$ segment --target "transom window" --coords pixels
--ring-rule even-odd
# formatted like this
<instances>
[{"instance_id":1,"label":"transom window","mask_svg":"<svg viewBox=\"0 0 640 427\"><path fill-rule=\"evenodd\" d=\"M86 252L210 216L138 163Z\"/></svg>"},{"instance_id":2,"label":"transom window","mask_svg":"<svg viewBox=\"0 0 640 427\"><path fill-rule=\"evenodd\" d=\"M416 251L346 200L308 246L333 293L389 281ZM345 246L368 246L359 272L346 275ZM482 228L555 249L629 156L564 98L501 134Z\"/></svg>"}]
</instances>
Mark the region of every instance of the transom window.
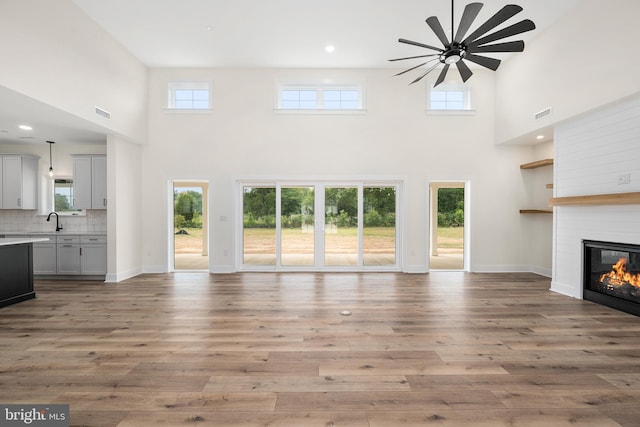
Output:
<instances>
[{"instance_id":1,"label":"transom window","mask_svg":"<svg viewBox=\"0 0 640 427\"><path fill-rule=\"evenodd\" d=\"M435 88L431 88L429 94L429 110L442 111L460 111L471 110L471 99L469 87L464 85L442 84Z\"/></svg>"},{"instance_id":2,"label":"transom window","mask_svg":"<svg viewBox=\"0 0 640 427\"><path fill-rule=\"evenodd\" d=\"M311 85L307 86L295 85L281 85L278 91L278 101L277 108L283 110L362 110L364 107L362 86L352 85Z\"/></svg>"},{"instance_id":3,"label":"transom window","mask_svg":"<svg viewBox=\"0 0 640 427\"><path fill-rule=\"evenodd\" d=\"M210 84L207 82L172 82L168 84L168 109L196 110L205 110L211 108L210 89Z\"/></svg>"}]
</instances>

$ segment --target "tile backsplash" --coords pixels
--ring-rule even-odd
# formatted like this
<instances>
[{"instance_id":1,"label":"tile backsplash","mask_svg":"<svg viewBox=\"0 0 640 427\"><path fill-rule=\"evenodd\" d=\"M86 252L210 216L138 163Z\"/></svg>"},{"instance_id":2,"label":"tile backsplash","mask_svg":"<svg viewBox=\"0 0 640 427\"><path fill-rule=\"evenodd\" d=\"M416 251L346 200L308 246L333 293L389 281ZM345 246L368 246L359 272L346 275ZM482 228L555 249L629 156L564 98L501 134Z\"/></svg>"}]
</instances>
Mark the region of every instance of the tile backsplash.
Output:
<instances>
[{"instance_id":1,"label":"tile backsplash","mask_svg":"<svg viewBox=\"0 0 640 427\"><path fill-rule=\"evenodd\" d=\"M27 210L0 210L0 232L44 232L55 231L55 217L51 217L51 222L46 221L47 216ZM63 226L63 230L67 232L90 233L107 233L107 210L86 210L86 215L70 216L60 216L59 221Z\"/></svg>"}]
</instances>

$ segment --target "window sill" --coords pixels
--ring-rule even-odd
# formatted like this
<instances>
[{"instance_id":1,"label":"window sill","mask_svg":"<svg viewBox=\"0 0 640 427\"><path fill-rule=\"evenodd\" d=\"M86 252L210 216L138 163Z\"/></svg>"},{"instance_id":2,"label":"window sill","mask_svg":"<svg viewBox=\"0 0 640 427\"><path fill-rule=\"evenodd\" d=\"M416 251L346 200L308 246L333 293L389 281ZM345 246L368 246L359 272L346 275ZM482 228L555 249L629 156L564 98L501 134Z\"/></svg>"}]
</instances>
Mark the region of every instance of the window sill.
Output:
<instances>
[{"instance_id":1,"label":"window sill","mask_svg":"<svg viewBox=\"0 0 640 427\"><path fill-rule=\"evenodd\" d=\"M173 114L209 114L213 112L213 108L203 109L189 109L169 108L165 108L164 107L163 112Z\"/></svg>"},{"instance_id":2,"label":"window sill","mask_svg":"<svg viewBox=\"0 0 640 427\"><path fill-rule=\"evenodd\" d=\"M293 115L362 115L367 113L367 109L274 109L274 114Z\"/></svg>"},{"instance_id":3,"label":"window sill","mask_svg":"<svg viewBox=\"0 0 640 427\"><path fill-rule=\"evenodd\" d=\"M439 115L462 116L470 116L475 115L476 111L476 110L471 109L465 110L429 110L429 109L424 112L428 115Z\"/></svg>"}]
</instances>

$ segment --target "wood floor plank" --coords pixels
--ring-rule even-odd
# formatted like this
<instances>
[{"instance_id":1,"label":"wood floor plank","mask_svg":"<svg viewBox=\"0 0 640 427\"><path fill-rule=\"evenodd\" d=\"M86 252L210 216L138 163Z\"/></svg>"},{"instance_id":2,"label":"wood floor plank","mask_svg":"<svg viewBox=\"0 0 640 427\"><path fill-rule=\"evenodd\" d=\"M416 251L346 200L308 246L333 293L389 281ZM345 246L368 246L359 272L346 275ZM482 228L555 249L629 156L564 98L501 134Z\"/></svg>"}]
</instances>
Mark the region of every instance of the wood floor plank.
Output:
<instances>
[{"instance_id":1,"label":"wood floor plank","mask_svg":"<svg viewBox=\"0 0 640 427\"><path fill-rule=\"evenodd\" d=\"M596 410L584 409L576 409L560 411L552 409L532 410L476 410L470 411L450 410L446 410L415 412L368 412L369 427L422 427L430 425L445 427L593 427L620 427L620 425L609 417Z\"/></svg>"},{"instance_id":2,"label":"wood floor plank","mask_svg":"<svg viewBox=\"0 0 640 427\"><path fill-rule=\"evenodd\" d=\"M336 392L314 393L290 393L286 392L278 393L278 398L276 406L276 411L290 412L303 405L314 411L327 411L331 410L348 411L415 411L429 409L435 410L440 409L458 409L463 410L482 409L488 406L495 407L503 407L497 397L489 391L481 390L471 390L464 393L454 390L440 390L436 391L394 392Z\"/></svg>"},{"instance_id":3,"label":"wood floor plank","mask_svg":"<svg viewBox=\"0 0 640 427\"><path fill-rule=\"evenodd\" d=\"M71 405L71 424L75 426L325 426L446 426L589 427L638 426L640 402L640 318L549 291L549 279L530 273L481 273L437 272L425 274L376 273L328 273L146 274L115 284L89 282L36 280L36 299L0 309L0 403L63 403ZM346 308L352 316L339 315Z\"/></svg>"}]
</instances>

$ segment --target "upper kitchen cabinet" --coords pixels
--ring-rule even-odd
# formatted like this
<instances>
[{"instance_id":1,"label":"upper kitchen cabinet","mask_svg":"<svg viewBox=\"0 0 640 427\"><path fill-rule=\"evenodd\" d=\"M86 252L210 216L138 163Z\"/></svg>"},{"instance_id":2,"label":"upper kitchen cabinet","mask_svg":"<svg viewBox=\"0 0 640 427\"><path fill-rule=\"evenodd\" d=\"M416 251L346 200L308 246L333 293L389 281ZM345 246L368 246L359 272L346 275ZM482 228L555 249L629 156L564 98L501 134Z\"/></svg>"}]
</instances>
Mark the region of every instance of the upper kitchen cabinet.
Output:
<instances>
[{"instance_id":1,"label":"upper kitchen cabinet","mask_svg":"<svg viewBox=\"0 0 640 427\"><path fill-rule=\"evenodd\" d=\"M107 180L106 155L73 155L73 193L74 191L73 206L76 209L107 209Z\"/></svg>"},{"instance_id":2,"label":"upper kitchen cabinet","mask_svg":"<svg viewBox=\"0 0 640 427\"><path fill-rule=\"evenodd\" d=\"M0 204L0 209L37 209L38 201L38 165L39 157L28 155L2 155L0 158L0 179L1 183L0 188L1 193Z\"/></svg>"}]
</instances>

